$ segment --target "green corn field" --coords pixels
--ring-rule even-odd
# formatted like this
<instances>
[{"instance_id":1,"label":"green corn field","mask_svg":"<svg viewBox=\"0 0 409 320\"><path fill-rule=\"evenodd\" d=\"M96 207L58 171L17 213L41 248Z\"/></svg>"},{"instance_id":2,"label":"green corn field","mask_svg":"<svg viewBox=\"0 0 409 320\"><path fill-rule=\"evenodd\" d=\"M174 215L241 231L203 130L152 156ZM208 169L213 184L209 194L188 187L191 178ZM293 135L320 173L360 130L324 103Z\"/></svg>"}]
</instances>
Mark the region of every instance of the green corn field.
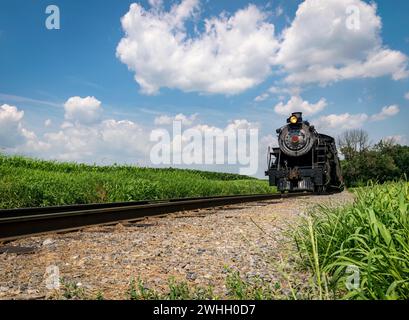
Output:
<instances>
[{"instance_id":1,"label":"green corn field","mask_svg":"<svg viewBox=\"0 0 409 320\"><path fill-rule=\"evenodd\" d=\"M146 200L223 195L230 195L274 192L274 189L268 186L268 182L235 174L208 172L193 170L143 168L132 166L101 166L37 160L18 156L13 157L0 155L0 208L36 207L41 206L95 203Z\"/></svg>"}]
</instances>

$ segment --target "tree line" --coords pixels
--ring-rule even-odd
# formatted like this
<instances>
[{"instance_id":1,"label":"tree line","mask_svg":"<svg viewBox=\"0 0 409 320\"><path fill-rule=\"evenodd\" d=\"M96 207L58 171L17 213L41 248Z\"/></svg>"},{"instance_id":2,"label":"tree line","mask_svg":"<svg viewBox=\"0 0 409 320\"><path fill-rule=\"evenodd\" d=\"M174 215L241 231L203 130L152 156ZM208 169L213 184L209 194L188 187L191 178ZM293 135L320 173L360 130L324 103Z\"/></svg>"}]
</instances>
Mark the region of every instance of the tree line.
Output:
<instances>
[{"instance_id":1,"label":"tree line","mask_svg":"<svg viewBox=\"0 0 409 320\"><path fill-rule=\"evenodd\" d=\"M343 176L347 186L359 186L366 185L370 180L382 183L388 181L394 180L409 176L409 146L400 145L395 139L385 139L373 144L370 142L368 133L362 130L348 130L338 137L338 147L341 154L341 163L343 171Z\"/></svg>"}]
</instances>

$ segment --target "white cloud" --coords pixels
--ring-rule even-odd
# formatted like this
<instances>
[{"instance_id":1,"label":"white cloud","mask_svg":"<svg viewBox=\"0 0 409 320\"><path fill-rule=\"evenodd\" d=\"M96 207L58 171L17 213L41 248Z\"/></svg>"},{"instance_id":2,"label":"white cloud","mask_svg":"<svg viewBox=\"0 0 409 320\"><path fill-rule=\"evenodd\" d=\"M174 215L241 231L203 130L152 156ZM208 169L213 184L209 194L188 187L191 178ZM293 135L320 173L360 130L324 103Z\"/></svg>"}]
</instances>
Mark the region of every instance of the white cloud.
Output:
<instances>
[{"instance_id":1,"label":"white cloud","mask_svg":"<svg viewBox=\"0 0 409 320\"><path fill-rule=\"evenodd\" d=\"M273 86L268 89L268 91L269 93L274 94L281 94L294 95L298 95L301 93L301 89L298 87L281 87Z\"/></svg>"},{"instance_id":2,"label":"white cloud","mask_svg":"<svg viewBox=\"0 0 409 320\"><path fill-rule=\"evenodd\" d=\"M103 160L110 160L111 163L115 161L123 162L124 160L131 159L135 163L144 158L148 151L149 137L147 131L137 124L131 121L125 120L119 121L111 119L93 124L74 124L62 126L61 130L54 132L47 132L40 142L48 146L47 150L41 154L53 159L86 162L100 162Z\"/></svg>"},{"instance_id":3,"label":"white cloud","mask_svg":"<svg viewBox=\"0 0 409 320\"><path fill-rule=\"evenodd\" d=\"M278 139L276 135L268 134L270 135L264 136L260 139L260 144L262 151L263 152L267 152L265 151L269 148L267 147L277 147L279 146L278 141ZM264 161L265 157L263 157L263 159Z\"/></svg>"},{"instance_id":4,"label":"white cloud","mask_svg":"<svg viewBox=\"0 0 409 320\"><path fill-rule=\"evenodd\" d=\"M284 10L282 6L280 5L278 5L275 10L275 15L276 17L280 17L284 12Z\"/></svg>"},{"instance_id":5,"label":"white cloud","mask_svg":"<svg viewBox=\"0 0 409 320\"><path fill-rule=\"evenodd\" d=\"M383 138L382 140L391 142L395 144L405 145L407 144L407 140L405 135L391 135L393 136L388 136Z\"/></svg>"},{"instance_id":6,"label":"white cloud","mask_svg":"<svg viewBox=\"0 0 409 320\"><path fill-rule=\"evenodd\" d=\"M94 163L106 158L110 163L126 161L136 163L141 160L148 165L147 157L149 146L149 132L134 122L125 120L117 121L112 119L99 122L95 122L96 118L89 115L80 108L69 108L73 106L92 107L101 103L92 97L91 99L83 99L78 103L77 99L71 100L66 105L73 116L75 122L64 121L59 131L48 131L41 138L23 126L24 112L13 106L5 105L0 106L0 148L5 148L8 153L16 153L51 159L77 161ZM52 123L49 118L45 123L46 128ZM87 123L83 121L85 116ZM94 120L91 124L90 119Z\"/></svg>"},{"instance_id":7,"label":"white cloud","mask_svg":"<svg viewBox=\"0 0 409 320\"><path fill-rule=\"evenodd\" d=\"M101 107L101 102L94 97L90 97L90 96L83 98L77 96L69 98L64 104L65 114L65 119L73 121L80 123L94 123L98 121L100 117Z\"/></svg>"},{"instance_id":8,"label":"white cloud","mask_svg":"<svg viewBox=\"0 0 409 320\"><path fill-rule=\"evenodd\" d=\"M405 99L409 100L409 93L408 91L405 95Z\"/></svg>"},{"instance_id":9,"label":"white cloud","mask_svg":"<svg viewBox=\"0 0 409 320\"><path fill-rule=\"evenodd\" d=\"M269 98L269 94L268 93L264 93L258 96L253 100L256 102L260 102L264 101Z\"/></svg>"},{"instance_id":10,"label":"white cloud","mask_svg":"<svg viewBox=\"0 0 409 320\"><path fill-rule=\"evenodd\" d=\"M279 100L284 100L285 98L284 94L285 95L292 95L299 96L301 92L301 88L299 87L282 87L272 86L264 93L258 96L253 100L256 102L260 102L265 100L269 98L274 95L275 96L277 96Z\"/></svg>"},{"instance_id":11,"label":"white cloud","mask_svg":"<svg viewBox=\"0 0 409 320\"><path fill-rule=\"evenodd\" d=\"M47 146L44 144L39 142L35 133L25 128L23 124L24 111L19 111L16 107L5 104L0 107L0 149L4 148L9 151L27 151L36 150L40 151L45 149Z\"/></svg>"},{"instance_id":12,"label":"white cloud","mask_svg":"<svg viewBox=\"0 0 409 320\"><path fill-rule=\"evenodd\" d=\"M162 115L155 118L154 123L157 125L170 125L174 119L175 118L166 115Z\"/></svg>"},{"instance_id":13,"label":"white cloud","mask_svg":"<svg viewBox=\"0 0 409 320\"><path fill-rule=\"evenodd\" d=\"M117 57L135 73L135 79L144 94L156 94L163 87L206 93L237 94L257 85L272 75L273 66L282 69L286 82L297 85L312 83L326 84L347 79L389 76L396 80L408 77L408 57L400 51L391 50L382 43L381 33L382 23L375 4L369 4L361 0L306 0L299 5L296 16L288 28L284 30L278 41L274 34L275 28L268 20L272 14L282 15L282 8L278 6L275 13L265 13L253 4L230 15L226 13L204 19L204 31L199 31L200 0L183 0L166 11L161 0L149 0L151 8L147 9L136 3L132 4L128 12L121 20L125 35L117 46ZM347 23L351 16L346 10L352 6L359 9L359 29L348 28ZM186 26L193 23L194 32L189 32ZM256 102L266 98L267 93L256 98Z\"/></svg>"},{"instance_id":14,"label":"white cloud","mask_svg":"<svg viewBox=\"0 0 409 320\"><path fill-rule=\"evenodd\" d=\"M381 112L371 115L371 116L365 113L353 114L348 113L340 114L333 114L325 116L322 116L314 121L313 122L317 128L324 129L342 130L360 128L369 121L381 121L386 119L399 113L399 107L395 105L391 105L382 108Z\"/></svg>"},{"instance_id":15,"label":"white cloud","mask_svg":"<svg viewBox=\"0 0 409 320\"><path fill-rule=\"evenodd\" d=\"M399 113L400 110L398 106L396 105L390 105L392 106L387 106L383 107L380 113L375 114L371 116L371 120L374 121L380 121L384 120L389 117L393 116Z\"/></svg>"},{"instance_id":16,"label":"white cloud","mask_svg":"<svg viewBox=\"0 0 409 320\"><path fill-rule=\"evenodd\" d=\"M376 13L376 5L366 3L360 0L307 0L300 4L290 27L284 31L282 43L275 62L283 67L288 74L286 82L299 84L308 83L317 83L326 84L340 80L356 78L371 78L389 75L395 80L401 79L408 76L407 64L408 60L403 53L386 48L383 44L380 36L381 26L381 19ZM347 21L350 17L347 13L348 6L354 6L359 9L360 26L358 30L347 28Z\"/></svg>"},{"instance_id":17,"label":"white cloud","mask_svg":"<svg viewBox=\"0 0 409 320\"><path fill-rule=\"evenodd\" d=\"M259 128L259 124L254 122L251 122L246 119L233 119L235 120L230 120L225 127L218 127L207 124L198 124L194 126L191 127L191 129L198 130L204 134L206 133L214 135L221 135L221 136L225 135L225 136L233 133L240 129L244 130L257 129Z\"/></svg>"},{"instance_id":18,"label":"white cloud","mask_svg":"<svg viewBox=\"0 0 409 320\"><path fill-rule=\"evenodd\" d=\"M174 118L175 121L181 121L183 125L190 126L196 121L198 114L193 114L189 116L187 116L183 114L177 114Z\"/></svg>"},{"instance_id":19,"label":"white cloud","mask_svg":"<svg viewBox=\"0 0 409 320\"><path fill-rule=\"evenodd\" d=\"M282 102L278 103L274 108L275 112L281 115L289 115L293 112L297 112L298 111L302 112L306 115L311 115L321 111L327 106L327 102L324 98L320 99L317 103L310 103L304 100L299 96L292 96L289 101L285 104Z\"/></svg>"},{"instance_id":20,"label":"white cloud","mask_svg":"<svg viewBox=\"0 0 409 320\"><path fill-rule=\"evenodd\" d=\"M24 116L24 111L20 111L14 106L5 104L0 107L0 148L6 148L13 147L20 144L24 143L27 133L22 127L22 123L21 122Z\"/></svg>"},{"instance_id":21,"label":"white cloud","mask_svg":"<svg viewBox=\"0 0 409 320\"><path fill-rule=\"evenodd\" d=\"M11 106L6 104L3 104L0 108L0 120L2 124L2 126L6 125L8 123L19 123L22 119L24 116L24 111L18 111L18 110L15 106Z\"/></svg>"},{"instance_id":22,"label":"white cloud","mask_svg":"<svg viewBox=\"0 0 409 320\"><path fill-rule=\"evenodd\" d=\"M50 127L52 123L52 120L50 119L46 119L44 123L45 128L46 127Z\"/></svg>"},{"instance_id":23,"label":"white cloud","mask_svg":"<svg viewBox=\"0 0 409 320\"><path fill-rule=\"evenodd\" d=\"M160 8L163 4L163 0L148 0L149 3L151 7L156 8Z\"/></svg>"},{"instance_id":24,"label":"white cloud","mask_svg":"<svg viewBox=\"0 0 409 320\"><path fill-rule=\"evenodd\" d=\"M73 123L68 121L64 121L61 125L60 128L62 129L66 129L72 127L74 127L74 124Z\"/></svg>"},{"instance_id":25,"label":"white cloud","mask_svg":"<svg viewBox=\"0 0 409 320\"><path fill-rule=\"evenodd\" d=\"M173 117L165 115L162 115L155 118L154 123L157 125L169 125L173 123L173 121L181 121L183 125L190 126L194 123L197 118L198 114L192 114L194 115L187 116L181 113Z\"/></svg>"},{"instance_id":26,"label":"white cloud","mask_svg":"<svg viewBox=\"0 0 409 320\"><path fill-rule=\"evenodd\" d=\"M359 114L353 114L345 113L343 114L333 114L326 116L322 116L318 119L313 122L317 128L334 129L338 129L343 130L350 129L359 128L369 119L368 115L363 113Z\"/></svg>"},{"instance_id":27,"label":"white cloud","mask_svg":"<svg viewBox=\"0 0 409 320\"><path fill-rule=\"evenodd\" d=\"M259 126L259 124L257 123L251 122L245 119L236 119L231 121L230 122L223 131L229 131L243 129L247 130L252 129L258 128Z\"/></svg>"},{"instance_id":28,"label":"white cloud","mask_svg":"<svg viewBox=\"0 0 409 320\"><path fill-rule=\"evenodd\" d=\"M161 87L175 88L185 91L195 91L207 93L237 94L255 86L265 80L271 73L272 59L278 47L278 43L274 35L274 25L267 22L267 15L262 12L254 5L250 5L244 9L239 10L230 16L223 14L217 17L208 18L204 20L205 27L203 33L196 30L195 35L190 35L186 29L186 23L193 21L199 9L199 0L184 0L177 4L173 5L169 12L155 5L149 10L144 9L141 5L135 3L131 5L129 11L122 19L122 27L125 33L117 48L117 56L131 70L135 72L135 79L144 94L156 94Z\"/></svg>"},{"instance_id":29,"label":"white cloud","mask_svg":"<svg viewBox=\"0 0 409 320\"><path fill-rule=\"evenodd\" d=\"M101 148L105 145L114 150L121 151L128 149L127 151L130 155L135 154L142 154L147 153L149 141L147 140L148 134L147 130L143 129L140 125L131 121L127 120L116 121L116 120L111 119L109 120L103 121L99 128L102 138L102 143Z\"/></svg>"}]
</instances>

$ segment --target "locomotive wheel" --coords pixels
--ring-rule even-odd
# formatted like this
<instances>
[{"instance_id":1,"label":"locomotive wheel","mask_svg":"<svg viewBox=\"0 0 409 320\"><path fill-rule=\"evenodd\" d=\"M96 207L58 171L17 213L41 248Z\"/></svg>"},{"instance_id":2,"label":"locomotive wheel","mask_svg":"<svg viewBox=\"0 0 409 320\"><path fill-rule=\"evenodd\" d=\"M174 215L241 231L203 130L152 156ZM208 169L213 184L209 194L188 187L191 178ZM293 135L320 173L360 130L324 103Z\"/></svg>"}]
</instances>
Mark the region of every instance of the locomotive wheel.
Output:
<instances>
[{"instance_id":1,"label":"locomotive wheel","mask_svg":"<svg viewBox=\"0 0 409 320\"><path fill-rule=\"evenodd\" d=\"M315 193L318 194L322 194L326 192L326 186L322 185L323 186L315 186Z\"/></svg>"}]
</instances>

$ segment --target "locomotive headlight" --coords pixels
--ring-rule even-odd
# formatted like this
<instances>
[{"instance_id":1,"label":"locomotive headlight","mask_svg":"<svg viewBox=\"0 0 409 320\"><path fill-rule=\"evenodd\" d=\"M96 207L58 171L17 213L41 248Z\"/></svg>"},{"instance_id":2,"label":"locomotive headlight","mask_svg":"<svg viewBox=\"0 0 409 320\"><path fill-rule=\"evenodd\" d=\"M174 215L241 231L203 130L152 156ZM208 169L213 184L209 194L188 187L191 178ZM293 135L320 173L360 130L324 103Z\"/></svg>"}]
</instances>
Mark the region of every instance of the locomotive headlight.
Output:
<instances>
[{"instance_id":1,"label":"locomotive headlight","mask_svg":"<svg viewBox=\"0 0 409 320\"><path fill-rule=\"evenodd\" d=\"M291 124L296 124L298 122L298 118L295 116L291 116L290 121Z\"/></svg>"}]
</instances>

